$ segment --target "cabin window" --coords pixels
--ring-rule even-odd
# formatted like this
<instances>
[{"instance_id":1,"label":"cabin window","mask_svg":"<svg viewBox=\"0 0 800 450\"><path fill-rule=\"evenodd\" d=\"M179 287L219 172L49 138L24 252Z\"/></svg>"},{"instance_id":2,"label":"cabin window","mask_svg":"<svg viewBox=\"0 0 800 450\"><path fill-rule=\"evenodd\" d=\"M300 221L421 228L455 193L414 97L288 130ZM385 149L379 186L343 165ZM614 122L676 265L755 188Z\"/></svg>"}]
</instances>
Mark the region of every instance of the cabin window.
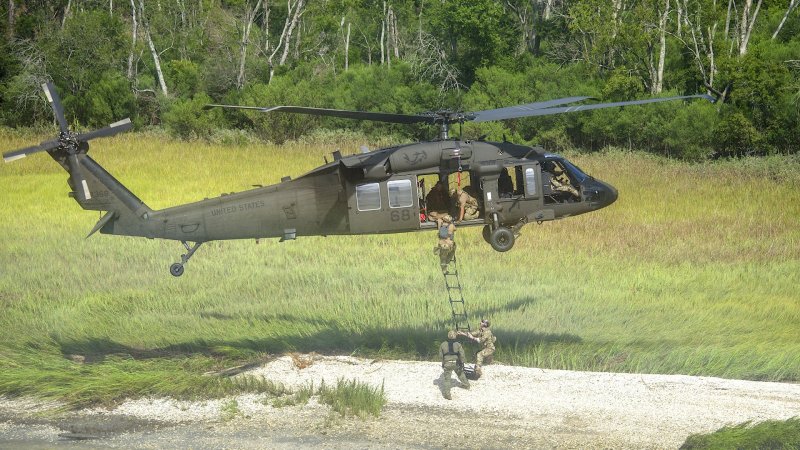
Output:
<instances>
[{"instance_id":1,"label":"cabin window","mask_svg":"<svg viewBox=\"0 0 800 450\"><path fill-rule=\"evenodd\" d=\"M530 196L536 196L537 192L537 188L536 175L534 168L529 167L525 169L525 179L527 195Z\"/></svg>"},{"instance_id":2,"label":"cabin window","mask_svg":"<svg viewBox=\"0 0 800 450\"><path fill-rule=\"evenodd\" d=\"M370 183L356 186L356 193L357 207L359 211L366 211L377 210L381 208L380 187L379 183Z\"/></svg>"},{"instance_id":3,"label":"cabin window","mask_svg":"<svg viewBox=\"0 0 800 450\"><path fill-rule=\"evenodd\" d=\"M396 180L388 181L387 186L388 190L389 204L390 208L400 208L413 206L413 196L411 180Z\"/></svg>"}]
</instances>

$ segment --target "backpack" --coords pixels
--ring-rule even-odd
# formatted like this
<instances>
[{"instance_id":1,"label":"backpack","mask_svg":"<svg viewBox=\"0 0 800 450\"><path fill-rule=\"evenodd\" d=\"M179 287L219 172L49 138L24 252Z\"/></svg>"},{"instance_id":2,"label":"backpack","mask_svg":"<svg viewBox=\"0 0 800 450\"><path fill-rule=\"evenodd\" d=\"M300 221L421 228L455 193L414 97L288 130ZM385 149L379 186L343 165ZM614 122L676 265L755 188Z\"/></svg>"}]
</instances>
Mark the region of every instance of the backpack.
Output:
<instances>
[{"instance_id":1,"label":"backpack","mask_svg":"<svg viewBox=\"0 0 800 450\"><path fill-rule=\"evenodd\" d=\"M439 238L442 239L446 239L450 237L449 231L449 227L448 225L444 225L439 228Z\"/></svg>"}]
</instances>

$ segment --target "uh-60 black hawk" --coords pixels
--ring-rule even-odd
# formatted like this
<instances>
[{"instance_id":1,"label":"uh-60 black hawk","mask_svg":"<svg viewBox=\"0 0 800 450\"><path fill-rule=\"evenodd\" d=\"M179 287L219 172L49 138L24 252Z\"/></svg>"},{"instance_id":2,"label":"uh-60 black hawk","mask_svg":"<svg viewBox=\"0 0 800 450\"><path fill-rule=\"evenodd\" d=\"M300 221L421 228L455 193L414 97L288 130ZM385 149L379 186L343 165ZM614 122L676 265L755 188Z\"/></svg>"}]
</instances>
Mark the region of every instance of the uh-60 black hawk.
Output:
<instances>
[{"instance_id":1,"label":"uh-60 black hawk","mask_svg":"<svg viewBox=\"0 0 800 450\"><path fill-rule=\"evenodd\" d=\"M483 237L495 250L503 252L511 249L519 230L527 223L549 221L594 211L614 203L619 193L612 186L588 175L563 157L535 148L504 142L473 141L449 138L449 125L471 121L478 122L547 115L700 97L714 100L707 95L695 95L609 103L564 106L590 99L586 97L573 97L468 113L443 111L414 114L398 114L286 106L265 107L214 105L208 107L242 108L265 112L297 113L406 124L419 123L439 125L438 140L400 145L346 156L334 151L333 160L297 178L283 177L281 183L154 211L87 155L90 139L110 136L132 128L130 120L126 119L99 130L82 134L73 133L68 128L59 98L52 84L46 83L43 88L60 128L58 138L37 145L4 154L4 161L9 162L44 150L69 173L70 196L84 209L105 212L88 235L96 233L179 240L188 252L169 268L172 275L182 276L185 265L202 243L215 240L271 238L294 239L299 236L397 233L433 229L437 226L426 209L423 176L436 175L448 193L448 175L460 172L472 187L472 193L479 203L479 218L462 221L459 226L483 226ZM552 190L551 181L555 172L574 188L573 193Z\"/></svg>"}]
</instances>

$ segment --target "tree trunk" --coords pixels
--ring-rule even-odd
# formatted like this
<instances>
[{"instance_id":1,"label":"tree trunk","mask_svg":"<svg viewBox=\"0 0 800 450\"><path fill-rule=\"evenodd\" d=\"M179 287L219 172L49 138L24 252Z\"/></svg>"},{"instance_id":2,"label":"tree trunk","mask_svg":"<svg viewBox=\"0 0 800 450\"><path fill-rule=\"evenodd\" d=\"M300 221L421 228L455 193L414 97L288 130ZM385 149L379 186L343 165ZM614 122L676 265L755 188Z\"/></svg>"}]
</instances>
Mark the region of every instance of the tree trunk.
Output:
<instances>
[{"instance_id":1,"label":"tree trunk","mask_svg":"<svg viewBox=\"0 0 800 450\"><path fill-rule=\"evenodd\" d=\"M747 47L755 21L759 12L762 0L758 1L756 8L751 17L749 15L749 11L752 4L752 0L746 0L742 16L741 29L741 38L739 50L739 55L741 56L745 55L747 51Z\"/></svg>"},{"instance_id":2,"label":"tree trunk","mask_svg":"<svg viewBox=\"0 0 800 450\"><path fill-rule=\"evenodd\" d=\"M269 0L266 0L263 7L264 11L264 19L262 25L262 33L264 36L263 51L265 55L269 54L270 41L269 30L269 25L270 11Z\"/></svg>"},{"instance_id":3,"label":"tree trunk","mask_svg":"<svg viewBox=\"0 0 800 450\"><path fill-rule=\"evenodd\" d=\"M113 0L109 0L109 10L110 16L114 17L113 16Z\"/></svg>"},{"instance_id":4,"label":"tree trunk","mask_svg":"<svg viewBox=\"0 0 800 450\"><path fill-rule=\"evenodd\" d=\"M730 38L730 25L731 11L733 3L733 0L728 0L728 4L726 16L725 27L725 38L726 40Z\"/></svg>"},{"instance_id":5,"label":"tree trunk","mask_svg":"<svg viewBox=\"0 0 800 450\"><path fill-rule=\"evenodd\" d=\"M798 5L798 0L791 0L788 8L777 28L771 37L774 41L781 30L785 23L788 17L791 13Z\"/></svg>"},{"instance_id":6,"label":"tree trunk","mask_svg":"<svg viewBox=\"0 0 800 450\"><path fill-rule=\"evenodd\" d=\"M127 76L129 80L134 80L134 57L136 44L137 40L138 30L138 26L136 8L134 0L130 0L132 11L132 38L130 52L128 57L127 72Z\"/></svg>"},{"instance_id":7,"label":"tree trunk","mask_svg":"<svg viewBox=\"0 0 800 450\"><path fill-rule=\"evenodd\" d=\"M292 6L291 1L287 1L287 16L285 20L284 26L276 46L270 54L268 58L268 63L270 70L268 83L271 83L274 73L274 68L273 59L282 46L290 24L292 13Z\"/></svg>"},{"instance_id":8,"label":"tree trunk","mask_svg":"<svg viewBox=\"0 0 800 450\"><path fill-rule=\"evenodd\" d=\"M287 33L284 45L284 50L280 60L279 65L283 66L287 60L291 38L294 30L299 20L303 13L304 4L305 0L296 0L294 14L291 20Z\"/></svg>"},{"instance_id":9,"label":"tree trunk","mask_svg":"<svg viewBox=\"0 0 800 450\"><path fill-rule=\"evenodd\" d=\"M296 20L298 20L303 6L304 0L296 0L293 6L292 0L287 1L287 16L280 36L277 44L268 58L268 64L270 68L269 79L270 83L274 74L274 66L273 59L279 50L284 47L283 55L278 65L283 65L289 48L289 40L291 36L291 30L296 24Z\"/></svg>"},{"instance_id":10,"label":"tree trunk","mask_svg":"<svg viewBox=\"0 0 800 450\"><path fill-rule=\"evenodd\" d=\"M347 32L346 37L344 42L345 46L345 64L344 66L346 72L349 68L349 48L350 42L351 28L351 24L352 23L348 22L347 27Z\"/></svg>"},{"instance_id":11,"label":"tree trunk","mask_svg":"<svg viewBox=\"0 0 800 450\"><path fill-rule=\"evenodd\" d=\"M242 39L240 45L240 58L239 71L237 77L237 89L241 89L244 85L245 79L245 74L247 50L249 43L249 38L253 22L254 22L257 12L261 5L261 0L258 0L254 8L250 9L248 3L245 4L245 15L243 25Z\"/></svg>"},{"instance_id":12,"label":"tree trunk","mask_svg":"<svg viewBox=\"0 0 800 450\"><path fill-rule=\"evenodd\" d=\"M399 50L399 35L397 25L397 17L395 13L391 10L392 22L391 20L392 26L392 33L393 37L394 53L395 59L400 59Z\"/></svg>"},{"instance_id":13,"label":"tree trunk","mask_svg":"<svg viewBox=\"0 0 800 450\"><path fill-rule=\"evenodd\" d=\"M62 20L61 28L63 29L65 25L65 23L70 12L71 4L71 0L68 0L64 13Z\"/></svg>"},{"instance_id":14,"label":"tree trunk","mask_svg":"<svg viewBox=\"0 0 800 450\"><path fill-rule=\"evenodd\" d=\"M13 38L15 33L15 5L14 0L9 0L8 5L8 11L7 28L6 33L7 31L7 37L10 42Z\"/></svg>"},{"instance_id":15,"label":"tree trunk","mask_svg":"<svg viewBox=\"0 0 800 450\"><path fill-rule=\"evenodd\" d=\"M661 94L663 87L663 80L666 51L666 29L668 16L670 9L670 0L665 0L665 9L659 21L659 46L660 44L658 67L652 91L653 94Z\"/></svg>"},{"instance_id":16,"label":"tree trunk","mask_svg":"<svg viewBox=\"0 0 800 450\"><path fill-rule=\"evenodd\" d=\"M716 21L713 26L708 30L708 51L710 63L709 78L709 82L712 87L717 69L715 62L713 43L714 38L717 25Z\"/></svg>"},{"instance_id":17,"label":"tree trunk","mask_svg":"<svg viewBox=\"0 0 800 450\"><path fill-rule=\"evenodd\" d=\"M164 96L168 96L168 91L160 64L160 58L153 42L149 27L144 11L144 5L143 0L139 0L139 13L141 21L145 31L145 35L154 63L159 84L162 92Z\"/></svg>"},{"instance_id":18,"label":"tree trunk","mask_svg":"<svg viewBox=\"0 0 800 450\"><path fill-rule=\"evenodd\" d=\"M386 3L384 0L383 5L383 17L382 22L380 39L381 57L381 65L385 64L385 54L384 49L385 35L386 23L385 19L386 13Z\"/></svg>"}]
</instances>

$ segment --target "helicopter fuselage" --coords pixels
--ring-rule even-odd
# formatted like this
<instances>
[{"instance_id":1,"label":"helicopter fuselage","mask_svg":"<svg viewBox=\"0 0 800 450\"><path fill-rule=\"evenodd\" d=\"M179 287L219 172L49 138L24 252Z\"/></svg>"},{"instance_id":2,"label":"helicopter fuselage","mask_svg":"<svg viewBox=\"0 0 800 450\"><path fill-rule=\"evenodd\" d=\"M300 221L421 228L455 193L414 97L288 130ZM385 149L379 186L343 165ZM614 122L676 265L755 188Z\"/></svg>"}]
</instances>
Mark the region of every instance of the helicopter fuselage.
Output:
<instances>
[{"instance_id":1,"label":"helicopter fuselage","mask_svg":"<svg viewBox=\"0 0 800 450\"><path fill-rule=\"evenodd\" d=\"M517 232L526 223L554 220L589 212L608 206L616 200L617 192L612 186L589 176L560 156L543 152L539 149L512 144L475 141L445 140L404 145L348 156L334 155L334 160L295 179L285 177L281 183L156 211L147 209L138 220L110 220L99 229L101 233L130 235L196 242L216 240L277 237L286 240L302 236L396 233L431 229L437 226L425 202L426 192L425 180L432 176L443 182L447 191L455 188L450 179L455 173L478 200L480 217L460 222L459 226L486 226L486 239L493 229L506 227ZM549 179L554 175L545 170L550 163L561 167L578 195L553 190ZM447 212L457 215L457 207Z\"/></svg>"}]
</instances>

